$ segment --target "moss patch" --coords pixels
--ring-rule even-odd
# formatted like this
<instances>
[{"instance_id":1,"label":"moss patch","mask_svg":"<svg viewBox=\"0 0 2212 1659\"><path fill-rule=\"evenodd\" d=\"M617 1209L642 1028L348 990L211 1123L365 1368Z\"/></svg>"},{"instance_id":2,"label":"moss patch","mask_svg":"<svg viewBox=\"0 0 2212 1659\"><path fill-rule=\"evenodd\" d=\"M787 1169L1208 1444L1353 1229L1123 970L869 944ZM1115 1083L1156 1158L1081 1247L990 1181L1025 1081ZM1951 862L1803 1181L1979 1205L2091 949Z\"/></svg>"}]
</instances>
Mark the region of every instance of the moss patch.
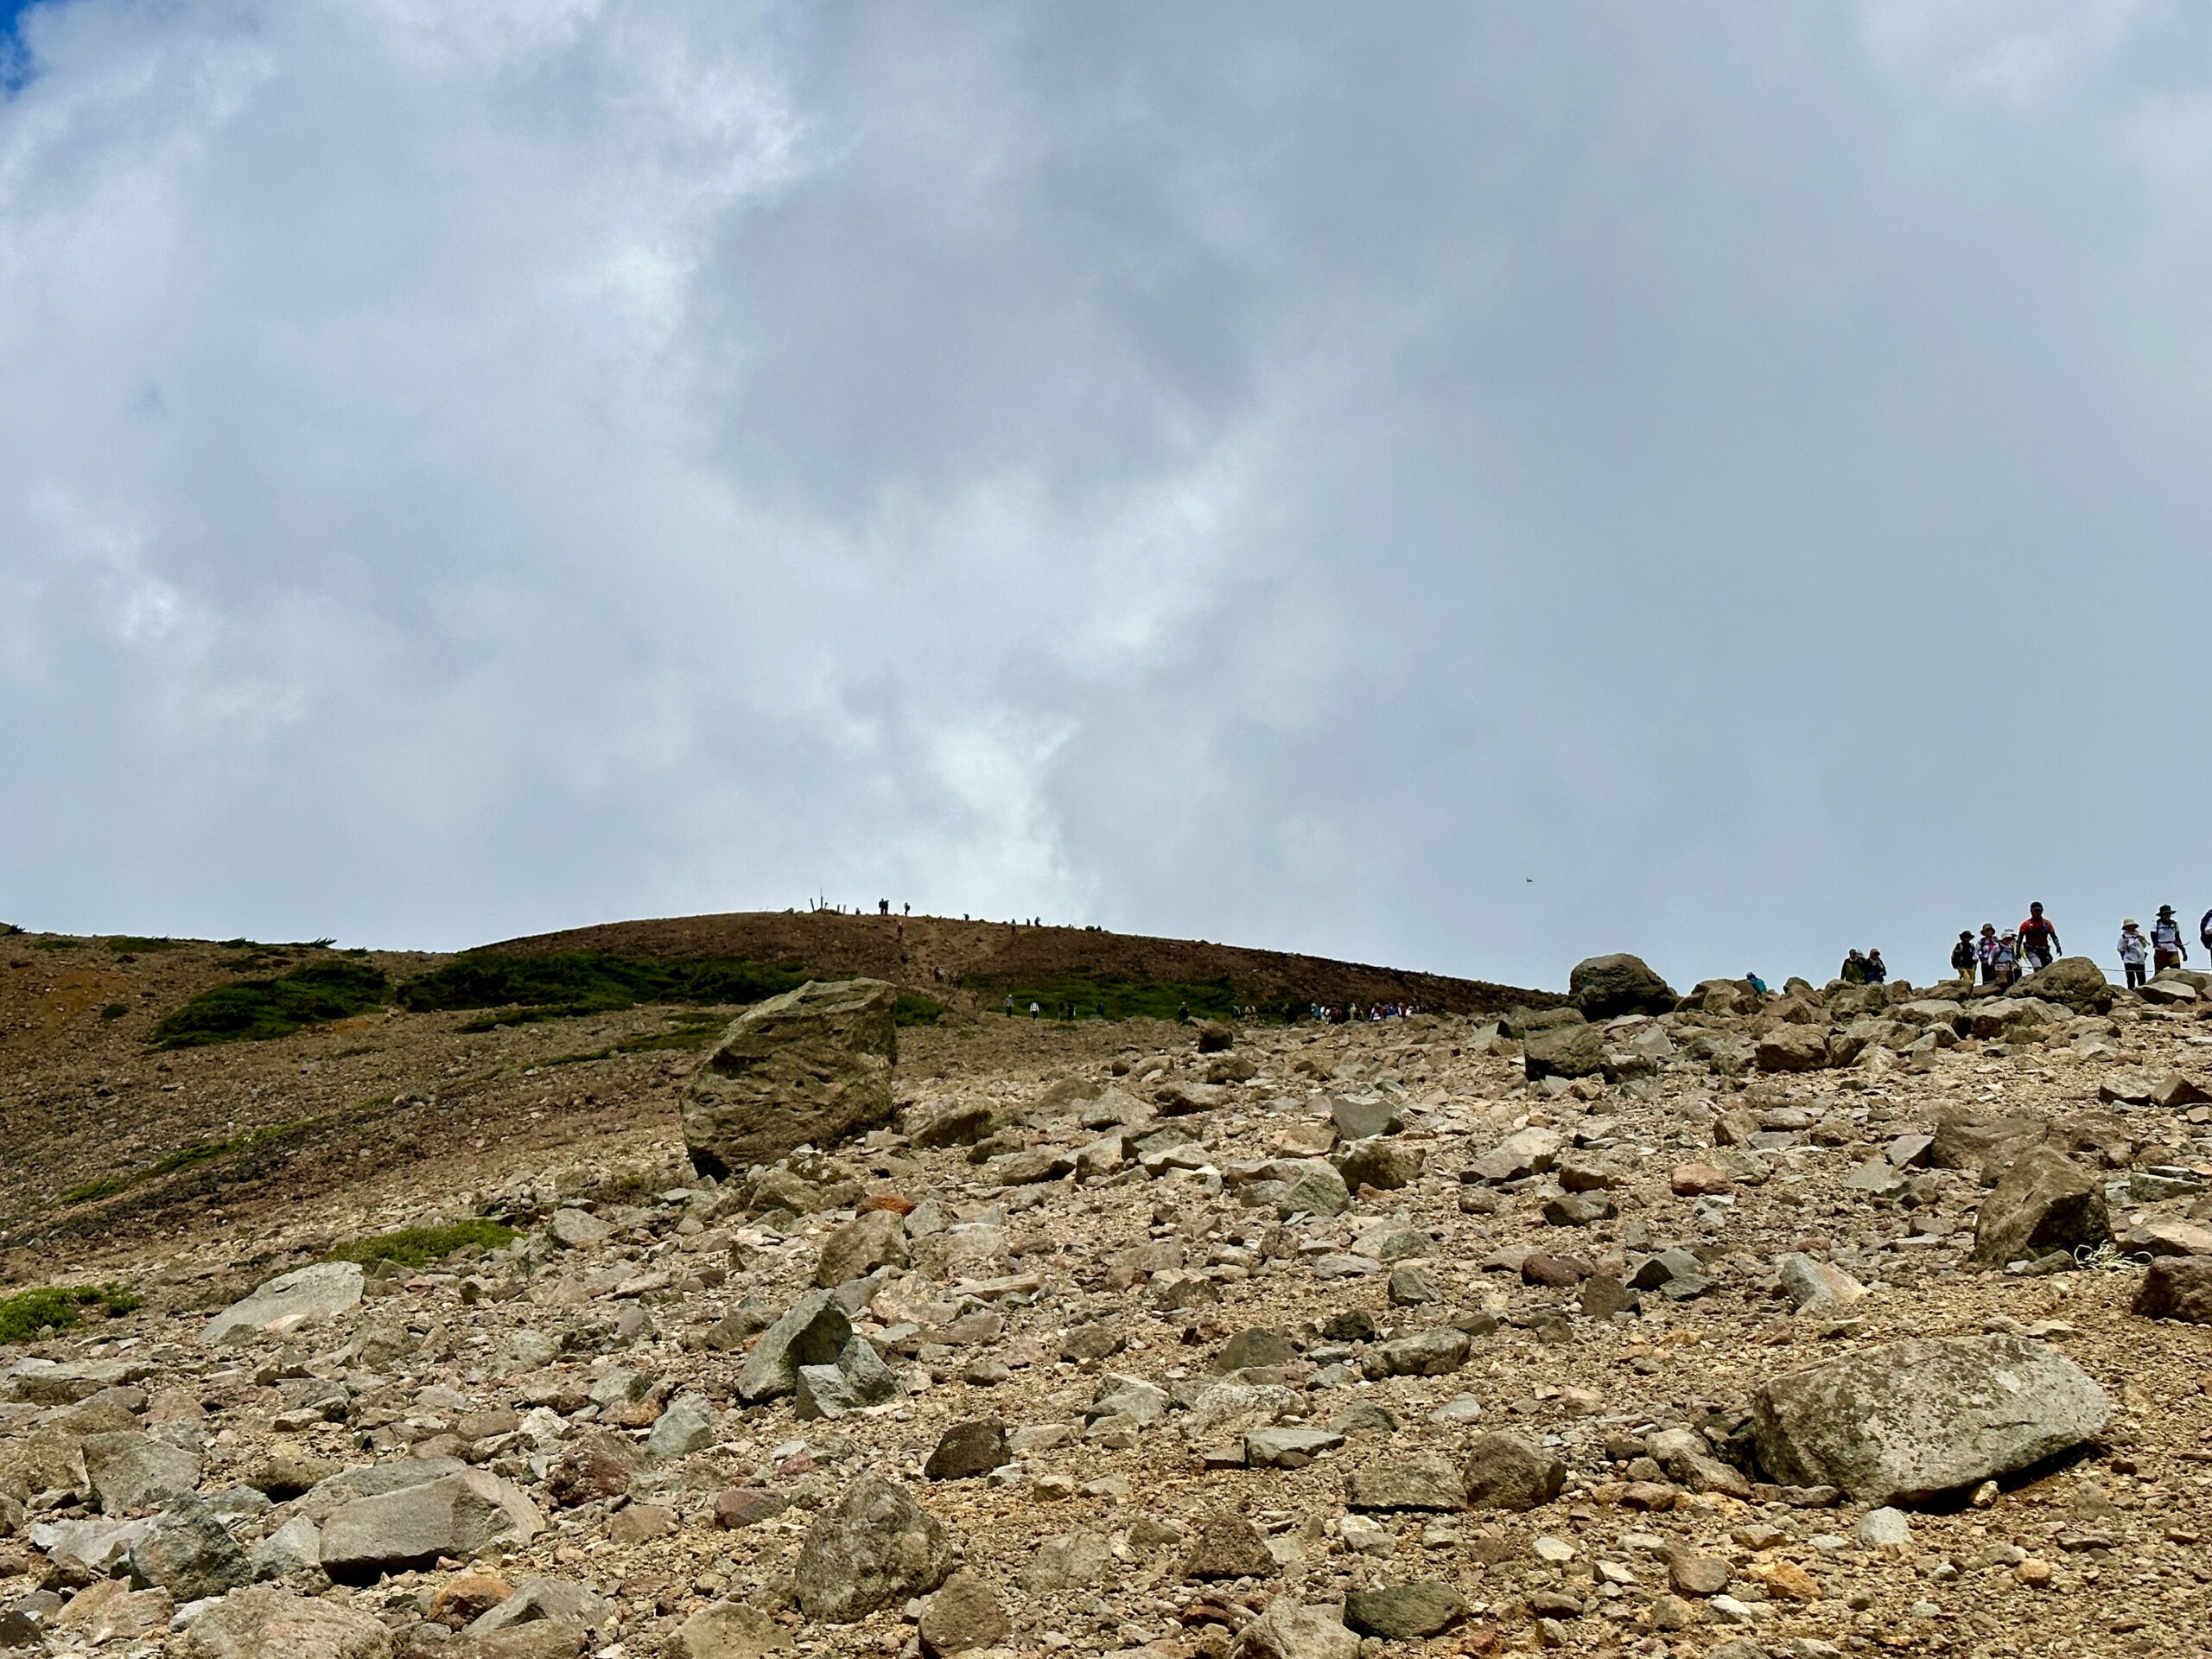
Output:
<instances>
[{"instance_id":1,"label":"moss patch","mask_svg":"<svg viewBox=\"0 0 2212 1659\"><path fill-rule=\"evenodd\" d=\"M443 1259L467 1245L490 1250L505 1248L517 1236L513 1229L488 1219L476 1218L453 1224L435 1227L412 1227L352 1240L334 1250L328 1259L365 1264L387 1261L403 1268L418 1268Z\"/></svg>"},{"instance_id":2,"label":"moss patch","mask_svg":"<svg viewBox=\"0 0 2212 1659\"><path fill-rule=\"evenodd\" d=\"M126 1313L141 1306L141 1299L123 1286L113 1285L41 1287L0 1299L0 1345L36 1339L42 1330L67 1331L79 1325L86 1311L96 1307L108 1314Z\"/></svg>"},{"instance_id":3,"label":"moss patch","mask_svg":"<svg viewBox=\"0 0 2212 1659\"><path fill-rule=\"evenodd\" d=\"M1065 1006L1072 1005L1077 1018L1120 1020L1138 1018L1173 1020L1185 1005L1192 1018L1229 1018L1240 1000L1227 976L1193 982L1166 981L1072 970L1064 974L1036 978L1003 978L970 975L967 982L987 1011L1005 1012L1005 998L1011 994L1016 1016L1027 1018L1032 1001L1040 1005L1043 1018L1055 1018Z\"/></svg>"}]
</instances>

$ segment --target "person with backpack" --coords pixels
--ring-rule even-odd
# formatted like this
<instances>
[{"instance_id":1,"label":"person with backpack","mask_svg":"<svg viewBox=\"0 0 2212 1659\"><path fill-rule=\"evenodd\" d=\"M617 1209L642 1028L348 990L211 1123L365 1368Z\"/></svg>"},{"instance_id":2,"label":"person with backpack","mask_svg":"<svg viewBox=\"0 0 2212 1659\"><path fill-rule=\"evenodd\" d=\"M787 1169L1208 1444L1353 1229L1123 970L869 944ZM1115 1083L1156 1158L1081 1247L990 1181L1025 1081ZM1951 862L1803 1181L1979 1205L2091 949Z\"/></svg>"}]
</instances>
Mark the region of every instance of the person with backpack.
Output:
<instances>
[{"instance_id":1,"label":"person with backpack","mask_svg":"<svg viewBox=\"0 0 2212 1659\"><path fill-rule=\"evenodd\" d=\"M1863 963L1863 972L1866 983L1877 985L1885 984L1887 977L1887 969L1878 948L1869 948Z\"/></svg>"},{"instance_id":2,"label":"person with backpack","mask_svg":"<svg viewBox=\"0 0 2212 1659\"><path fill-rule=\"evenodd\" d=\"M2123 921L2117 950L2123 964L2126 987L2131 989L2139 989L2145 982L2145 963L2150 949L2149 942L2139 931L2137 923L2133 918Z\"/></svg>"},{"instance_id":3,"label":"person with backpack","mask_svg":"<svg viewBox=\"0 0 2212 1659\"><path fill-rule=\"evenodd\" d=\"M2187 953L2181 930L2171 906L2169 903L2159 907L2149 935L2153 954L2152 969L2154 973L2178 967L2186 960Z\"/></svg>"},{"instance_id":4,"label":"person with backpack","mask_svg":"<svg viewBox=\"0 0 2212 1659\"><path fill-rule=\"evenodd\" d=\"M1866 982L1866 963L1861 952L1855 947L1850 950L1841 966L1839 977L1845 982L1850 984L1862 984Z\"/></svg>"},{"instance_id":5,"label":"person with backpack","mask_svg":"<svg viewBox=\"0 0 2212 1659\"><path fill-rule=\"evenodd\" d=\"M1970 985L1974 982L1979 961L1979 955L1971 929L1961 932L1950 956L1950 965L1961 979Z\"/></svg>"},{"instance_id":6,"label":"person with backpack","mask_svg":"<svg viewBox=\"0 0 2212 1659\"><path fill-rule=\"evenodd\" d=\"M1981 927L1976 944L1978 958L1980 965L1982 984L1991 984L1997 982L1996 959L2000 943L1993 923L1985 923Z\"/></svg>"},{"instance_id":7,"label":"person with backpack","mask_svg":"<svg viewBox=\"0 0 2212 1659\"><path fill-rule=\"evenodd\" d=\"M2019 946L2017 934L2008 931L1999 940L1993 956L1992 964L1994 981L2000 988L2009 988L2019 976Z\"/></svg>"},{"instance_id":8,"label":"person with backpack","mask_svg":"<svg viewBox=\"0 0 2212 1659\"><path fill-rule=\"evenodd\" d=\"M2212 910L2208 910L2200 923L2200 941L2204 946L2209 953L2212 953Z\"/></svg>"},{"instance_id":9,"label":"person with backpack","mask_svg":"<svg viewBox=\"0 0 2212 1659\"><path fill-rule=\"evenodd\" d=\"M2063 950L2053 925L2044 916L2043 903L2038 901L2031 903L2029 918L2019 925L2018 938L2023 955L2039 971L2049 967L2055 956Z\"/></svg>"}]
</instances>

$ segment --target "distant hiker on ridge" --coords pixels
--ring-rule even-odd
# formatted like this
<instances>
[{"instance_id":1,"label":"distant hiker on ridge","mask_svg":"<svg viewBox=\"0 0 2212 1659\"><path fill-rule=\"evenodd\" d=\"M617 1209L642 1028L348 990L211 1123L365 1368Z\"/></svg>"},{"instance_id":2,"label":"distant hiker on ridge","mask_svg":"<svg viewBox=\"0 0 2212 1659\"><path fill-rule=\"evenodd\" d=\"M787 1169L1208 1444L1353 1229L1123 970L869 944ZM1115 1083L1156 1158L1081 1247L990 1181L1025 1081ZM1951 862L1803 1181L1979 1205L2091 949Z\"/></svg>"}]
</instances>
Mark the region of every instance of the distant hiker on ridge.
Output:
<instances>
[{"instance_id":1,"label":"distant hiker on ridge","mask_svg":"<svg viewBox=\"0 0 2212 1659\"><path fill-rule=\"evenodd\" d=\"M1950 957L1950 965L1957 975L1969 985L1975 978L1979 957L1972 930L1961 931L1958 943L1953 948Z\"/></svg>"},{"instance_id":2,"label":"distant hiker on ridge","mask_svg":"<svg viewBox=\"0 0 2212 1659\"><path fill-rule=\"evenodd\" d=\"M1866 956L1863 965L1865 982L1871 984L1885 984L1887 977L1887 969L1878 948L1870 948Z\"/></svg>"},{"instance_id":3,"label":"distant hiker on ridge","mask_svg":"<svg viewBox=\"0 0 2212 1659\"><path fill-rule=\"evenodd\" d=\"M2037 971L2049 967L2055 955L2063 950L2054 926L2044 916L2043 903L2031 902L2030 917L2019 925L2018 937L2024 956L2034 963Z\"/></svg>"},{"instance_id":4,"label":"distant hiker on ridge","mask_svg":"<svg viewBox=\"0 0 2212 1659\"><path fill-rule=\"evenodd\" d=\"M2152 971L2157 972L2180 966L2188 956L2182 932L2171 904L2160 906L2149 935L2153 951Z\"/></svg>"},{"instance_id":5,"label":"distant hiker on ridge","mask_svg":"<svg viewBox=\"0 0 2212 1659\"><path fill-rule=\"evenodd\" d=\"M2118 944L2118 951L2123 964L2126 986L2131 989L2141 988L2145 981L2145 962L2150 948L2148 939L2139 932L2135 918L2126 918L2123 922Z\"/></svg>"}]
</instances>

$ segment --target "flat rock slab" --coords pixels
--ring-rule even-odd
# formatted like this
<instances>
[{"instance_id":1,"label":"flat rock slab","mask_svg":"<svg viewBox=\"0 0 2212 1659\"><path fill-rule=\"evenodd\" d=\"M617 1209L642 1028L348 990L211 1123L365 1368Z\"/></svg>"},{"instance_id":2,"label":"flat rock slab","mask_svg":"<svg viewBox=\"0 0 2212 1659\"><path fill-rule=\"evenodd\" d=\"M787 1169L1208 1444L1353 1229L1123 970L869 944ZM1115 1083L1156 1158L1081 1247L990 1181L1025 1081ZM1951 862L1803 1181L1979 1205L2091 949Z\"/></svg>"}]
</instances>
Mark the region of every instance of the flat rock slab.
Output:
<instances>
[{"instance_id":1,"label":"flat rock slab","mask_svg":"<svg viewBox=\"0 0 2212 1659\"><path fill-rule=\"evenodd\" d=\"M216 1315L199 1333L196 1340L202 1345L213 1346L259 1335L283 1335L308 1324L334 1318L360 1305L365 1278L361 1266L350 1262L324 1262L297 1269L265 1282L246 1298Z\"/></svg>"},{"instance_id":2,"label":"flat rock slab","mask_svg":"<svg viewBox=\"0 0 2212 1659\"><path fill-rule=\"evenodd\" d=\"M332 1515L321 1535L321 1565L333 1580L341 1582L370 1582L382 1573L433 1565L439 1556L468 1560L494 1541L524 1542L543 1528L542 1517L523 1493L485 1471L471 1471L347 1503Z\"/></svg>"},{"instance_id":3,"label":"flat rock slab","mask_svg":"<svg viewBox=\"0 0 2212 1659\"><path fill-rule=\"evenodd\" d=\"M2053 1347L2007 1335L1979 1338L1910 1340L1876 1346L1771 1379L1753 1394L1753 1429L1759 1460L1777 1482L1804 1486L1834 1485L1861 1503L1880 1504L1917 1500L2018 1471L2080 1445L2102 1432L2110 1414L2106 1396L2094 1380Z\"/></svg>"}]
</instances>

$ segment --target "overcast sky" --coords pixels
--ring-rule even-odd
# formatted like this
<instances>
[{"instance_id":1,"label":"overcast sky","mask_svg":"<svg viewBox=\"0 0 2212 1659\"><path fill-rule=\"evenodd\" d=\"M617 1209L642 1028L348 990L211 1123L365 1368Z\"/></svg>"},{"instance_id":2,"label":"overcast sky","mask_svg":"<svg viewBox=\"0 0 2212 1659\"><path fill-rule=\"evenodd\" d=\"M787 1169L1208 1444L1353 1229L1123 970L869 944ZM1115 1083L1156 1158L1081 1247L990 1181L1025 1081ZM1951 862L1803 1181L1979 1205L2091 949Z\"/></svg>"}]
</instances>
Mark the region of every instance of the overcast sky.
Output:
<instances>
[{"instance_id":1,"label":"overcast sky","mask_svg":"<svg viewBox=\"0 0 2212 1659\"><path fill-rule=\"evenodd\" d=\"M1825 976L1853 944L1927 979L1959 930L2047 901L2069 947L2109 958L2120 914L2210 906L2212 499L2212 10L2188 3L1552 4L738 4L730 0L0 0L19 38L0 98L0 916L33 926L446 947L602 918L839 901L1096 923L1548 985L1588 953L1635 949L1680 983L1747 969Z\"/></svg>"}]
</instances>

